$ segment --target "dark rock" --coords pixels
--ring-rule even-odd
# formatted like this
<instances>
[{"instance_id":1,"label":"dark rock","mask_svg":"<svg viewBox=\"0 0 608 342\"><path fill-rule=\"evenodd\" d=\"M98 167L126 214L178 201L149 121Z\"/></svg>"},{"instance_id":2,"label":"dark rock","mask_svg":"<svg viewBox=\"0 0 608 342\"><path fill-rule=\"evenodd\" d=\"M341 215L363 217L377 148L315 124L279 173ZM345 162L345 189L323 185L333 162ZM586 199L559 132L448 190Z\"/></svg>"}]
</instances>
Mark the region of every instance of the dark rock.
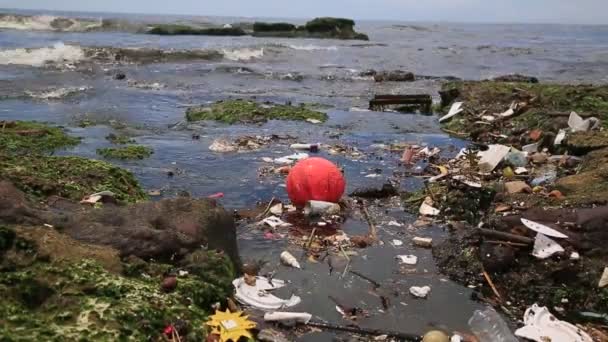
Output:
<instances>
[{"instance_id":1,"label":"dark rock","mask_svg":"<svg viewBox=\"0 0 608 342\"><path fill-rule=\"evenodd\" d=\"M375 76L377 73L377 71L373 69L368 69L370 70L365 70L359 73L359 76L364 77L368 77Z\"/></svg>"},{"instance_id":2,"label":"dark rock","mask_svg":"<svg viewBox=\"0 0 608 342\"><path fill-rule=\"evenodd\" d=\"M381 188L359 188L354 190L350 195L354 197L369 198L384 198L393 196L397 196L399 194L397 189L390 183L384 183Z\"/></svg>"},{"instance_id":3,"label":"dark rock","mask_svg":"<svg viewBox=\"0 0 608 342\"><path fill-rule=\"evenodd\" d=\"M450 89L439 91L439 92L441 99L441 106L444 107L449 105L460 96L460 92L458 88L450 88Z\"/></svg>"},{"instance_id":4,"label":"dark rock","mask_svg":"<svg viewBox=\"0 0 608 342\"><path fill-rule=\"evenodd\" d=\"M126 79L126 74L122 73L119 73L115 74L113 78L116 80L122 80Z\"/></svg>"},{"instance_id":5,"label":"dark rock","mask_svg":"<svg viewBox=\"0 0 608 342\"><path fill-rule=\"evenodd\" d=\"M493 78L492 80L494 81L501 82L512 82L533 83L539 83L539 80L535 77L517 74L512 74L508 75L505 75Z\"/></svg>"},{"instance_id":6,"label":"dark rock","mask_svg":"<svg viewBox=\"0 0 608 342\"><path fill-rule=\"evenodd\" d=\"M512 266L515 260L515 251L512 247L494 244L483 243L480 247L480 258L485 270L491 272L499 272L507 270Z\"/></svg>"},{"instance_id":7,"label":"dark rock","mask_svg":"<svg viewBox=\"0 0 608 342\"><path fill-rule=\"evenodd\" d=\"M296 26L292 24L288 23L273 23L259 22L255 22L253 25L253 29L255 33L263 32L267 32L290 31L294 31L296 28Z\"/></svg>"},{"instance_id":8,"label":"dark rock","mask_svg":"<svg viewBox=\"0 0 608 342\"><path fill-rule=\"evenodd\" d=\"M395 70L393 71L384 71L377 73L374 77L375 82L408 82L415 81L415 76L413 73L399 70Z\"/></svg>"}]
</instances>

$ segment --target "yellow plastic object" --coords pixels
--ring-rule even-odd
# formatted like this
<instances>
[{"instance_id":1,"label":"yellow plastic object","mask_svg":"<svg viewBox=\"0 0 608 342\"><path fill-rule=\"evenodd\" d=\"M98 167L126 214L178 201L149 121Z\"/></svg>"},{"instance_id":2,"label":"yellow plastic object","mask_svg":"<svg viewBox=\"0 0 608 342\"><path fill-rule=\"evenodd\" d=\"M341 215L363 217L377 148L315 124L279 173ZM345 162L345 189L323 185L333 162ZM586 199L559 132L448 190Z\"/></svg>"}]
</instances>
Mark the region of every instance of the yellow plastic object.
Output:
<instances>
[{"instance_id":1,"label":"yellow plastic object","mask_svg":"<svg viewBox=\"0 0 608 342\"><path fill-rule=\"evenodd\" d=\"M223 342L231 341L236 342L242 337L253 339L253 335L248 330L256 327L256 323L248 320L248 317L241 312L232 313L228 310L224 312L217 310L215 314L211 316L205 324L211 328L211 334L216 334L220 336L220 341Z\"/></svg>"}]
</instances>

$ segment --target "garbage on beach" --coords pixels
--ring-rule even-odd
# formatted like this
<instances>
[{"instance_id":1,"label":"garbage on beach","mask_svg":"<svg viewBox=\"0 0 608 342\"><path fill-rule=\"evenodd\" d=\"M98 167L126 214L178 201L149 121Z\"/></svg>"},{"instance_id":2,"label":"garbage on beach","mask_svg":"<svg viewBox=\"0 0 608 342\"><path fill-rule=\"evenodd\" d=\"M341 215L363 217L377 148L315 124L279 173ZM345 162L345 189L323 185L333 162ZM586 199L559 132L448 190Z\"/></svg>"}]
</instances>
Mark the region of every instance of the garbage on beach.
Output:
<instances>
[{"instance_id":1,"label":"garbage on beach","mask_svg":"<svg viewBox=\"0 0 608 342\"><path fill-rule=\"evenodd\" d=\"M522 152L533 153L537 152L539 148L540 144L538 143L532 143L534 144L530 144L522 146Z\"/></svg>"},{"instance_id":2,"label":"garbage on beach","mask_svg":"<svg viewBox=\"0 0 608 342\"><path fill-rule=\"evenodd\" d=\"M447 167L443 166L438 166L436 167L440 170L440 174L436 176L431 177L428 181L432 183L437 181L443 178L449 174Z\"/></svg>"},{"instance_id":3,"label":"garbage on beach","mask_svg":"<svg viewBox=\"0 0 608 342\"><path fill-rule=\"evenodd\" d=\"M468 322L468 324L475 336L479 342L518 342L518 339L513 334L504 320L493 308L489 307L483 310L476 310Z\"/></svg>"},{"instance_id":4,"label":"garbage on beach","mask_svg":"<svg viewBox=\"0 0 608 342\"><path fill-rule=\"evenodd\" d=\"M462 107L463 103L464 102L456 102L454 103L453 103L448 113L439 119L439 122L442 122L449 119L463 111Z\"/></svg>"},{"instance_id":5,"label":"garbage on beach","mask_svg":"<svg viewBox=\"0 0 608 342\"><path fill-rule=\"evenodd\" d=\"M532 255L540 259L545 259L551 256L556 253L564 252L564 248L556 242L548 237L540 233L538 233L535 239Z\"/></svg>"},{"instance_id":6,"label":"garbage on beach","mask_svg":"<svg viewBox=\"0 0 608 342\"><path fill-rule=\"evenodd\" d=\"M305 120L308 122L314 124L318 124L322 123L322 121L315 119L309 118Z\"/></svg>"},{"instance_id":7,"label":"garbage on beach","mask_svg":"<svg viewBox=\"0 0 608 342\"><path fill-rule=\"evenodd\" d=\"M300 269L301 267L299 263L295 257L293 255L286 251L285 251L281 253L280 258L281 261L284 265Z\"/></svg>"},{"instance_id":8,"label":"garbage on beach","mask_svg":"<svg viewBox=\"0 0 608 342\"><path fill-rule=\"evenodd\" d=\"M483 185L479 182L475 180L472 180L463 175L456 175L452 177L452 179L456 180L468 186L475 188L481 188L482 186Z\"/></svg>"},{"instance_id":9,"label":"garbage on beach","mask_svg":"<svg viewBox=\"0 0 608 342\"><path fill-rule=\"evenodd\" d=\"M417 263L417 256L413 255L397 255L396 257L399 261L400 263L408 265L416 265Z\"/></svg>"},{"instance_id":10,"label":"garbage on beach","mask_svg":"<svg viewBox=\"0 0 608 342\"><path fill-rule=\"evenodd\" d=\"M510 152L505 156L505 161L515 167L522 167L528 164L527 156L526 152L519 151L513 148L512 148Z\"/></svg>"},{"instance_id":11,"label":"garbage on beach","mask_svg":"<svg viewBox=\"0 0 608 342\"><path fill-rule=\"evenodd\" d=\"M328 215L333 215L337 214L342 210L339 204L335 203L322 201L311 200L306 203L303 211L305 215L310 216L318 216L327 214Z\"/></svg>"},{"instance_id":12,"label":"garbage on beach","mask_svg":"<svg viewBox=\"0 0 608 342\"><path fill-rule=\"evenodd\" d=\"M279 218L275 216L269 216L260 222L267 225L274 229L275 228L285 228L293 226L289 223L283 221Z\"/></svg>"},{"instance_id":13,"label":"garbage on beach","mask_svg":"<svg viewBox=\"0 0 608 342\"><path fill-rule=\"evenodd\" d=\"M109 191L102 191L84 197L80 202L82 204L94 204L105 198L107 198L114 199L115 195L113 192Z\"/></svg>"},{"instance_id":14,"label":"garbage on beach","mask_svg":"<svg viewBox=\"0 0 608 342\"><path fill-rule=\"evenodd\" d=\"M411 294L416 297L421 298L426 298L430 292L432 287L428 286L419 287L415 286L411 286L409 290L410 294Z\"/></svg>"},{"instance_id":15,"label":"garbage on beach","mask_svg":"<svg viewBox=\"0 0 608 342\"><path fill-rule=\"evenodd\" d=\"M397 239L393 239L391 242L393 246L397 247L398 246L402 246L403 244L403 242L402 241Z\"/></svg>"},{"instance_id":16,"label":"garbage on beach","mask_svg":"<svg viewBox=\"0 0 608 342\"><path fill-rule=\"evenodd\" d=\"M548 311L547 307L539 307L536 303L525 311L523 319L525 326L516 330L514 335L538 342L554 341L552 342L593 342L592 338L581 329L567 322L559 320Z\"/></svg>"},{"instance_id":17,"label":"garbage on beach","mask_svg":"<svg viewBox=\"0 0 608 342\"><path fill-rule=\"evenodd\" d=\"M415 237L411 240L413 241L414 245L421 247L430 248L432 245L432 238L425 238L419 237Z\"/></svg>"},{"instance_id":18,"label":"garbage on beach","mask_svg":"<svg viewBox=\"0 0 608 342\"><path fill-rule=\"evenodd\" d=\"M532 188L527 184L523 181L514 181L512 182L508 182L504 184L506 192L510 194L519 193L530 193L532 192Z\"/></svg>"},{"instance_id":19,"label":"garbage on beach","mask_svg":"<svg viewBox=\"0 0 608 342\"><path fill-rule=\"evenodd\" d=\"M298 207L304 207L307 201L314 200L323 201L335 203L339 201L343 194L346 186L346 182L339 168L332 162L323 158L313 157L299 161L291 170L286 180L287 192L292 203Z\"/></svg>"},{"instance_id":20,"label":"garbage on beach","mask_svg":"<svg viewBox=\"0 0 608 342\"><path fill-rule=\"evenodd\" d=\"M293 144L289 146L291 149L300 150L304 150L309 151L315 153L319 151L320 144Z\"/></svg>"},{"instance_id":21,"label":"garbage on beach","mask_svg":"<svg viewBox=\"0 0 608 342\"><path fill-rule=\"evenodd\" d=\"M449 339L448 335L441 331L437 330L433 330L426 333L425 334L422 339L422 342L450 342L450 337Z\"/></svg>"},{"instance_id":22,"label":"garbage on beach","mask_svg":"<svg viewBox=\"0 0 608 342\"><path fill-rule=\"evenodd\" d=\"M248 330L256 328L257 324L249 320L248 317L241 312L230 312L230 310L224 312L217 310L214 315L210 316L208 321L204 324L210 328L210 334L219 336L220 341L237 341L244 337L249 340L253 339L253 335ZM175 339L171 339L172 342Z\"/></svg>"},{"instance_id":23,"label":"garbage on beach","mask_svg":"<svg viewBox=\"0 0 608 342\"><path fill-rule=\"evenodd\" d=\"M511 148L507 146L498 144L488 145L488 150L484 151L479 151L477 154L480 159L478 163L480 168L483 172L489 172L493 171L496 167L505 157L509 152Z\"/></svg>"},{"instance_id":24,"label":"garbage on beach","mask_svg":"<svg viewBox=\"0 0 608 342\"><path fill-rule=\"evenodd\" d=\"M575 112L573 110L570 114L568 121L568 125L572 132L578 132L580 131L585 132L597 128L600 124L600 120L594 117L584 119Z\"/></svg>"},{"instance_id":25,"label":"garbage on beach","mask_svg":"<svg viewBox=\"0 0 608 342\"><path fill-rule=\"evenodd\" d=\"M306 153L298 153L290 155L279 158L274 159L273 162L277 164L291 164L300 160L308 158L310 156Z\"/></svg>"},{"instance_id":26,"label":"garbage on beach","mask_svg":"<svg viewBox=\"0 0 608 342\"><path fill-rule=\"evenodd\" d=\"M439 215L440 211L440 210L433 207L433 202L431 198L430 197L426 197L424 201L422 203L419 209L419 213L422 215L427 216L434 216Z\"/></svg>"},{"instance_id":27,"label":"garbage on beach","mask_svg":"<svg viewBox=\"0 0 608 342\"><path fill-rule=\"evenodd\" d=\"M301 298L297 296L293 295L287 300L281 299L267 292L268 291L280 288L285 286L285 281L277 279L272 279L271 281L267 278L258 276L254 286L246 284L244 278L242 277L235 279L232 283L235 288L235 298L241 303L263 310L276 310L297 305L301 302Z\"/></svg>"},{"instance_id":28,"label":"garbage on beach","mask_svg":"<svg viewBox=\"0 0 608 342\"><path fill-rule=\"evenodd\" d=\"M523 218L521 218L521 222L528 228L539 233L543 234L547 236L558 238L568 238L568 236L554 229L542 224Z\"/></svg>"},{"instance_id":29,"label":"garbage on beach","mask_svg":"<svg viewBox=\"0 0 608 342\"><path fill-rule=\"evenodd\" d=\"M524 167L517 167L514 171L514 172L516 175L520 175L523 174L528 173L528 169L527 169Z\"/></svg>"},{"instance_id":30,"label":"garbage on beach","mask_svg":"<svg viewBox=\"0 0 608 342\"><path fill-rule=\"evenodd\" d=\"M598 287L601 288L608 286L608 268L607 266L604 270L602 275L598 283Z\"/></svg>"},{"instance_id":31,"label":"garbage on beach","mask_svg":"<svg viewBox=\"0 0 608 342\"><path fill-rule=\"evenodd\" d=\"M271 214L279 216L280 215L283 213L283 205L282 203L278 203L270 207L269 211Z\"/></svg>"},{"instance_id":32,"label":"garbage on beach","mask_svg":"<svg viewBox=\"0 0 608 342\"><path fill-rule=\"evenodd\" d=\"M566 132L568 132L564 129L560 129L557 134L554 141L554 145L561 145L564 140L566 137Z\"/></svg>"},{"instance_id":33,"label":"garbage on beach","mask_svg":"<svg viewBox=\"0 0 608 342\"><path fill-rule=\"evenodd\" d=\"M213 141L213 143L209 146L209 150L214 151L212 152L225 153L234 152L238 149L234 144L227 140L223 139L217 139Z\"/></svg>"},{"instance_id":34,"label":"garbage on beach","mask_svg":"<svg viewBox=\"0 0 608 342\"><path fill-rule=\"evenodd\" d=\"M312 315L310 313L302 312L269 312L264 314L264 320L268 322L297 323L301 323L306 324L312 319Z\"/></svg>"}]
</instances>

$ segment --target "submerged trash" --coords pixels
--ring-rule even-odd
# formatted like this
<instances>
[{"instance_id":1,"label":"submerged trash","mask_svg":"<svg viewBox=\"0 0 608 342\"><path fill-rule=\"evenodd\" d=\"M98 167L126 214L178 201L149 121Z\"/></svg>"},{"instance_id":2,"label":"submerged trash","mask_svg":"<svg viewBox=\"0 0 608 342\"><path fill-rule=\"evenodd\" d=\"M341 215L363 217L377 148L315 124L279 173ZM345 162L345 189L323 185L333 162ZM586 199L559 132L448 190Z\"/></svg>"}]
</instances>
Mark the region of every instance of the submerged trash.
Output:
<instances>
[{"instance_id":1,"label":"submerged trash","mask_svg":"<svg viewBox=\"0 0 608 342\"><path fill-rule=\"evenodd\" d=\"M439 215L440 211L440 210L433 207L433 202L431 198L432 197L426 197L424 201L422 203L419 209L419 213L422 215L427 216L434 216Z\"/></svg>"},{"instance_id":2,"label":"submerged trash","mask_svg":"<svg viewBox=\"0 0 608 342\"><path fill-rule=\"evenodd\" d=\"M286 251L285 251L281 253L280 258L281 261L284 265L300 269L301 267L299 263L295 257L293 255Z\"/></svg>"},{"instance_id":3,"label":"submerged trash","mask_svg":"<svg viewBox=\"0 0 608 342\"><path fill-rule=\"evenodd\" d=\"M480 342L518 342L518 340L512 333L507 324L499 314L491 307L488 307L484 310L476 310L468 322L471 330Z\"/></svg>"},{"instance_id":4,"label":"submerged trash","mask_svg":"<svg viewBox=\"0 0 608 342\"><path fill-rule=\"evenodd\" d=\"M269 312L264 314L264 320L268 322L279 322L300 323L307 324L312 318L312 314L303 312L302 313L298 312Z\"/></svg>"},{"instance_id":5,"label":"submerged trash","mask_svg":"<svg viewBox=\"0 0 608 342\"><path fill-rule=\"evenodd\" d=\"M532 255L540 259L545 259L551 256L556 253L563 252L565 251L563 247L553 240L542 234L538 233L535 239Z\"/></svg>"},{"instance_id":6,"label":"submerged trash","mask_svg":"<svg viewBox=\"0 0 608 342\"><path fill-rule=\"evenodd\" d=\"M217 310L214 315L211 315L205 325L211 328L210 334L218 335L221 342L222 341L237 341L243 337L249 340L253 340L253 336L249 330L257 327L256 323L249 320L248 317L241 312L237 312L231 313L229 309L224 312Z\"/></svg>"},{"instance_id":7,"label":"submerged trash","mask_svg":"<svg viewBox=\"0 0 608 342\"><path fill-rule=\"evenodd\" d=\"M425 238L419 237L415 237L411 240L413 241L414 245L421 247L430 248L432 245L432 238Z\"/></svg>"},{"instance_id":8,"label":"submerged trash","mask_svg":"<svg viewBox=\"0 0 608 342\"><path fill-rule=\"evenodd\" d=\"M448 113L439 119L439 121L440 123L458 114L464 110L462 108L463 102L456 102L454 103L453 103Z\"/></svg>"},{"instance_id":9,"label":"submerged trash","mask_svg":"<svg viewBox=\"0 0 608 342\"><path fill-rule=\"evenodd\" d=\"M319 144L294 144L290 145L291 150L292 149L301 150L307 150L307 151L315 153L319 151Z\"/></svg>"},{"instance_id":10,"label":"submerged trash","mask_svg":"<svg viewBox=\"0 0 608 342\"><path fill-rule=\"evenodd\" d=\"M329 202L312 200L307 202L305 207L303 211L305 215L309 216L328 215L334 215L340 213L341 209L340 204Z\"/></svg>"},{"instance_id":11,"label":"submerged trash","mask_svg":"<svg viewBox=\"0 0 608 342\"><path fill-rule=\"evenodd\" d=\"M309 155L305 153L298 153L294 154L275 159L274 158L274 163L279 164L291 164L297 161L305 159L309 157Z\"/></svg>"},{"instance_id":12,"label":"submerged trash","mask_svg":"<svg viewBox=\"0 0 608 342\"><path fill-rule=\"evenodd\" d=\"M523 218L521 218L521 222L528 228L539 233L549 236L557 238L568 238L568 236L554 229L542 224Z\"/></svg>"},{"instance_id":13,"label":"submerged trash","mask_svg":"<svg viewBox=\"0 0 608 342\"><path fill-rule=\"evenodd\" d=\"M411 294L416 297L421 298L426 298L430 292L432 287L428 286L419 287L415 286L411 286L409 290L410 294Z\"/></svg>"},{"instance_id":14,"label":"submerged trash","mask_svg":"<svg viewBox=\"0 0 608 342\"><path fill-rule=\"evenodd\" d=\"M511 148L504 145L495 144L488 146L488 150L484 151L479 151L476 155L480 158L478 163L481 171L485 172L489 172L493 171L496 167L506 156L509 152Z\"/></svg>"},{"instance_id":15,"label":"submerged trash","mask_svg":"<svg viewBox=\"0 0 608 342\"><path fill-rule=\"evenodd\" d=\"M397 255L396 257L400 262L400 263L408 265L416 265L417 263L417 256L413 255Z\"/></svg>"},{"instance_id":16,"label":"submerged trash","mask_svg":"<svg viewBox=\"0 0 608 342\"><path fill-rule=\"evenodd\" d=\"M289 223L283 221L279 218L275 216L270 216L261 221L261 223L266 224L272 228L285 228L293 226Z\"/></svg>"},{"instance_id":17,"label":"submerged trash","mask_svg":"<svg viewBox=\"0 0 608 342\"><path fill-rule=\"evenodd\" d=\"M235 297L241 304L246 304L262 310L276 310L297 305L301 302L301 298L292 294L291 299L285 300L281 299L267 292L268 291L280 288L285 286L285 281L273 278L271 282L268 278L257 276L255 284L253 286L246 284L243 277L234 280L232 285L236 288Z\"/></svg>"},{"instance_id":18,"label":"submerged trash","mask_svg":"<svg viewBox=\"0 0 608 342\"><path fill-rule=\"evenodd\" d=\"M567 342L593 342L592 338L581 329L567 322L559 320L548 311L547 307L539 307L536 303L525 311L523 319L525 326L515 331L515 335L538 342L554 341L558 342L562 341Z\"/></svg>"}]
</instances>

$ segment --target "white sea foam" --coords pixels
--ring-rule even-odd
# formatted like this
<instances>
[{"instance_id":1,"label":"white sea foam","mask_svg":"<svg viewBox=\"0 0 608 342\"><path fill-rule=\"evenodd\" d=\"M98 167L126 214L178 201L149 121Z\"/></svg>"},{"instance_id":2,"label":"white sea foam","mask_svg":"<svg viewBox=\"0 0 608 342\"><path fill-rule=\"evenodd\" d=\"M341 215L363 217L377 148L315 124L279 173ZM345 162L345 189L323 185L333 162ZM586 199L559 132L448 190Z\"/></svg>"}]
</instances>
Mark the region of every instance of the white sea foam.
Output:
<instances>
[{"instance_id":1,"label":"white sea foam","mask_svg":"<svg viewBox=\"0 0 608 342\"><path fill-rule=\"evenodd\" d=\"M77 46L62 44L64 43L58 42L51 47L35 48L21 48L9 50L0 50L0 65L28 65L38 67L44 66L49 63L74 63L82 60L86 57L83 49Z\"/></svg>"},{"instance_id":2,"label":"white sea foam","mask_svg":"<svg viewBox=\"0 0 608 342\"><path fill-rule=\"evenodd\" d=\"M332 51L336 51L339 49L335 46L327 46L307 45L288 45L288 47L295 50L312 51L321 50Z\"/></svg>"},{"instance_id":3,"label":"white sea foam","mask_svg":"<svg viewBox=\"0 0 608 342\"><path fill-rule=\"evenodd\" d=\"M262 58L264 55L264 48L257 49L247 48L243 48L239 49L235 49L231 50L227 49L223 49L222 52L225 58L230 60L237 61L249 61L249 60Z\"/></svg>"},{"instance_id":4,"label":"white sea foam","mask_svg":"<svg viewBox=\"0 0 608 342\"><path fill-rule=\"evenodd\" d=\"M0 15L0 28L4 29L50 31L85 31L101 27L103 22L100 20L89 19L67 18L59 17L48 15L26 16L18 15L8 15Z\"/></svg>"},{"instance_id":5,"label":"white sea foam","mask_svg":"<svg viewBox=\"0 0 608 342\"><path fill-rule=\"evenodd\" d=\"M86 91L90 89L90 87L85 86L81 87L70 87L50 89L40 92L25 91L27 95L33 98L44 100L50 100L59 99L78 93Z\"/></svg>"}]
</instances>

